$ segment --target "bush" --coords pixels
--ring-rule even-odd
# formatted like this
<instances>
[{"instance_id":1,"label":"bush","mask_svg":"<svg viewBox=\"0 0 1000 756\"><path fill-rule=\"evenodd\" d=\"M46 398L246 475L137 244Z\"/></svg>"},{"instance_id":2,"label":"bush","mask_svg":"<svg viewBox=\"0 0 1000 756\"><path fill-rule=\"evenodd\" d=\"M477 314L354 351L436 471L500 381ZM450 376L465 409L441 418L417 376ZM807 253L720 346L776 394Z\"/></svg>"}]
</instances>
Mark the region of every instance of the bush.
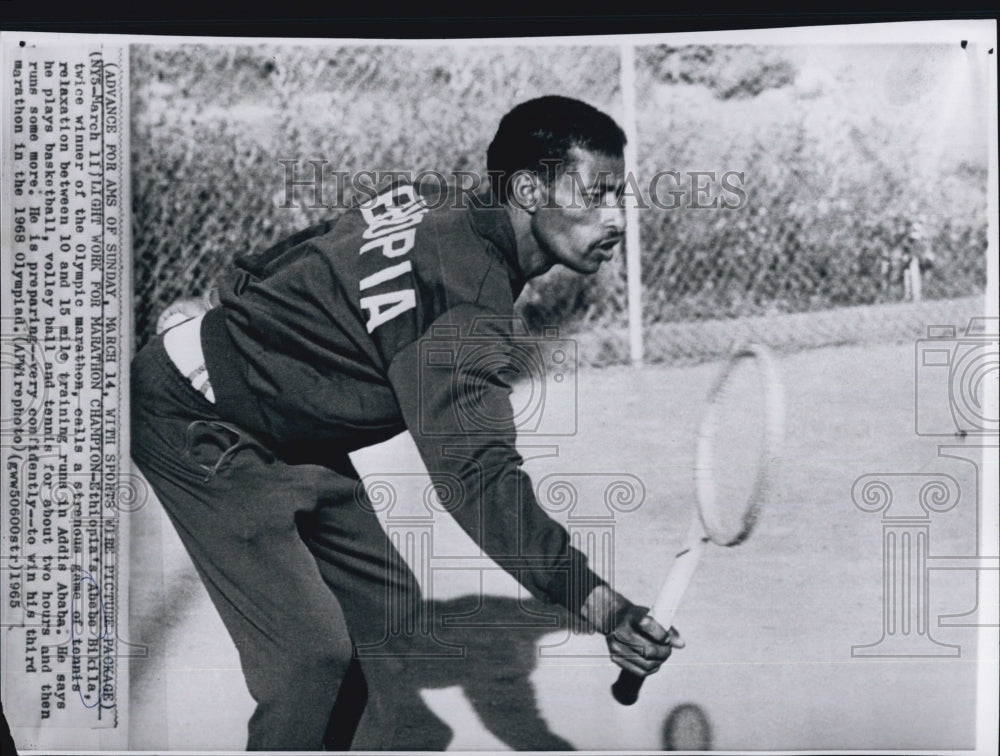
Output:
<instances>
[{"instance_id":1,"label":"bush","mask_svg":"<svg viewBox=\"0 0 1000 756\"><path fill-rule=\"evenodd\" d=\"M883 92L865 84L868 71L833 69L848 82L839 91L815 77L799 87L799 67L787 49L739 46L648 46L637 50L638 179L641 186L660 171L737 171L745 178L746 201L734 210L692 208L692 188L686 187L678 208L641 210L643 311L646 322L706 319L895 301L903 297L902 269L913 254L921 258L926 274L924 297L939 298L973 295L986 287L986 160L940 161L931 169L918 170L913 157L944 132L921 101L885 108ZM161 310L175 298L202 293L237 253L263 249L284 236L329 216L349 197L328 192L320 207L301 189L294 207L283 207L285 170L279 160L325 160L329 171L396 170L484 170L486 147L501 116L514 104L545 93L576 95L616 116L620 114L619 56L613 47L154 46L132 48L132 170L137 340L146 341ZM557 270L529 284L517 307L533 328L557 324L567 330L626 323L625 266L620 257L597 276L585 278ZM899 46L892 49L894 70L906 72L907 56L927 53Z\"/></svg>"}]
</instances>

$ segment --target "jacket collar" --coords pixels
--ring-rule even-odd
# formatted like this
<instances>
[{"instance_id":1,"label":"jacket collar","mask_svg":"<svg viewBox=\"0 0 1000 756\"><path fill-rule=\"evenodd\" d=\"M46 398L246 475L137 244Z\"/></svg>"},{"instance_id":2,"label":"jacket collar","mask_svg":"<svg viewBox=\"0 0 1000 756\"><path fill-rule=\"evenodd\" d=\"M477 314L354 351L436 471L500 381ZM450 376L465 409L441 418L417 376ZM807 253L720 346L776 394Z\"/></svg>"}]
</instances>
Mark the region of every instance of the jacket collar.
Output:
<instances>
[{"instance_id":1,"label":"jacket collar","mask_svg":"<svg viewBox=\"0 0 1000 756\"><path fill-rule=\"evenodd\" d=\"M515 234L506 209L500 202L494 200L490 192L469 198L470 206L469 210L473 227L478 234L490 242L500 253L506 263L515 301L520 294L527 280L518 260Z\"/></svg>"}]
</instances>

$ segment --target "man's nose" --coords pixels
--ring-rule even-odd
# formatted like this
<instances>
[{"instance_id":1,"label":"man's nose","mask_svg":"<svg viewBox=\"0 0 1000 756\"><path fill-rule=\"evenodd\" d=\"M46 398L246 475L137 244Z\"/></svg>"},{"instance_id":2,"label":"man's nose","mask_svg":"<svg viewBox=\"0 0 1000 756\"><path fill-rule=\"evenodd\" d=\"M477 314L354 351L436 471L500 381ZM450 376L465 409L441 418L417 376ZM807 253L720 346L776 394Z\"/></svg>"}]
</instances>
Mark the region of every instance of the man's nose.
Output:
<instances>
[{"instance_id":1,"label":"man's nose","mask_svg":"<svg viewBox=\"0 0 1000 756\"><path fill-rule=\"evenodd\" d=\"M606 232L621 235L624 233L625 223L625 212L624 207L617 205L603 209L602 224Z\"/></svg>"}]
</instances>

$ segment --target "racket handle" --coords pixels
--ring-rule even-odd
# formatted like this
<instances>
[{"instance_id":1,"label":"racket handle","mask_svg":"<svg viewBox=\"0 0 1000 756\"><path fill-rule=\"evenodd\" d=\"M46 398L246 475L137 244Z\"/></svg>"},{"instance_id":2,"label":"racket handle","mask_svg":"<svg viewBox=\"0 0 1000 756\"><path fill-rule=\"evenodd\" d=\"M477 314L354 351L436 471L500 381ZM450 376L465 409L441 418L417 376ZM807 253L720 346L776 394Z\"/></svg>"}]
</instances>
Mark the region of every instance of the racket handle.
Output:
<instances>
[{"instance_id":1,"label":"racket handle","mask_svg":"<svg viewBox=\"0 0 1000 756\"><path fill-rule=\"evenodd\" d=\"M691 581L705 549L707 538L700 520L696 519L691 525L681 551L676 554L670 569L649 612L665 630L669 630L685 592Z\"/></svg>"},{"instance_id":2,"label":"racket handle","mask_svg":"<svg viewBox=\"0 0 1000 756\"><path fill-rule=\"evenodd\" d=\"M640 690L645 678L635 674L626 670L621 670L618 678L612 687L612 692L615 699L618 703L629 707L637 701Z\"/></svg>"},{"instance_id":3,"label":"racket handle","mask_svg":"<svg viewBox=\"0 0 1000 756\"><path fill-rule=\"evenodd\" d=\"M675 555L670 571L663 583L649 614L669 632L674 617L704 551L707 539L699 518L695 518L690 526L683 549ZM622 669L612 688L613 697L621 704L629 706L635 703L645 678Z\"/></svg>"}]
</instances>

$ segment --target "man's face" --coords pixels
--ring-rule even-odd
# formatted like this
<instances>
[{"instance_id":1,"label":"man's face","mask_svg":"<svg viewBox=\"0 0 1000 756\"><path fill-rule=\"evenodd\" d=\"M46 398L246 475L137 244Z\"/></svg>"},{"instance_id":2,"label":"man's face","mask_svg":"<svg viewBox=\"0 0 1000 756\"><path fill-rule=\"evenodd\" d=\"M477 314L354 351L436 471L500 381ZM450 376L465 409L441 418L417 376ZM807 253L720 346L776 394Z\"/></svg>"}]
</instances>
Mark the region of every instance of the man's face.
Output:
<instances>
[{"instance_id":1,"label":"man's face","mask_svg":"<svg viewBox=\"0 0 1000 756\"><path fill-rule=\"evenodd\" d=\"M610 156L573 147L569 154L570 160L561 175L547 187L543 184L541 188L542 200L532 219L532 232L539 246L553 264L560 263L577 272L587 274L596 272L602 263L610 260L624 233L624 210L621 202L624 185L624 160L622 156Z\"/></svg>"}]
</instances>

